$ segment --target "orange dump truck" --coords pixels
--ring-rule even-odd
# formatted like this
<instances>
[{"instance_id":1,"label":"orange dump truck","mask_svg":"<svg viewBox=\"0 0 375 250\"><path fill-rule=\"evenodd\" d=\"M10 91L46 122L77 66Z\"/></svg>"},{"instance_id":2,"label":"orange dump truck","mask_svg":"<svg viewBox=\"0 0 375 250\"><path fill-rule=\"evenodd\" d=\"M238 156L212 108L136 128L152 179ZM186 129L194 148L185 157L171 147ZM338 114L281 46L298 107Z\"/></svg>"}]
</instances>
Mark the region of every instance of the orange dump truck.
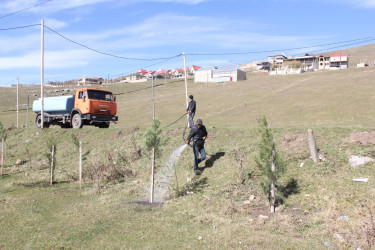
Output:
<instances>
[{"instance_id":1,"label":"orange dump truck","mask_svg":"<svg viewBox=\"0 0 375 250\"><path fill-rule=\"evenodd\" d=\"M118 117L116 116L117 108L116 100L114 94L109 91L93 88L81 88L76 90L75 95L68 96L50 97L44 98L44 127L48 127L51 125L59 125L65 128L82 128L83 125L91 125L103 128L109 128L110 122L114 122L118 121ZM33 102L33 111L37 114L35 122L37 127L41 129L41 98Z\"/></svg>"}]
</instances>

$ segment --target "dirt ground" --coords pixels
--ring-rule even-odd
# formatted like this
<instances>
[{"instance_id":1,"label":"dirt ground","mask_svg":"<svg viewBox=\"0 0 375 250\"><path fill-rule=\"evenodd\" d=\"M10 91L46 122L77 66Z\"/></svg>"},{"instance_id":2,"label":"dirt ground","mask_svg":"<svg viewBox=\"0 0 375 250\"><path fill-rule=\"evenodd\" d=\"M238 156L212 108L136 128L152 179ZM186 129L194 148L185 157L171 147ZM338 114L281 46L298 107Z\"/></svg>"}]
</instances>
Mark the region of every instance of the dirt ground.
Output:
<instances>
[{"instance_id":1,"label":"dirt ground","mask_svg":"<svg viewBox=\"0 0 375 250\"><path fill-rule=\"evenodd\" d=\"M282 144L282 146L288 154L293 153L300 153L305 151L308 150L308 138L307 133L299 132L301 133L286 134L283 139Z\"/></svg>"},{"instance_id":2,"label":"dirt ground","mask_svg":"<svg viewBox=\"0 0 375 250\"><path fill-rule=\"evenodd\" d=\"M360 132L355 132L351 133L349 137L347 138L347 142L359 145L363 145L367 146L371 145L375 145L375 131L364 131Z\"/></svg>"}]
</instances>

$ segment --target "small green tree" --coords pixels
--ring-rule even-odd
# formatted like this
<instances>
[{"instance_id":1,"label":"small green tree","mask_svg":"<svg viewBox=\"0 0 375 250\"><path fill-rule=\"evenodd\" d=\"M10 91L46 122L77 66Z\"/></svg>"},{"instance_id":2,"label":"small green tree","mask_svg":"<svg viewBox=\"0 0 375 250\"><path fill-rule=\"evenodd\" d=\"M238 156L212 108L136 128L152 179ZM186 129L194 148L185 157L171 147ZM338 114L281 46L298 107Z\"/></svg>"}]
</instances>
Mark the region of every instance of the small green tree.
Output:
<instances>
[{"instance_id":1,"label":"small green tree","mask_svg":"<svg viewBox=\"0 0 375 250\"><path fill-rule=\"evenodd\" d=\"M285 165L284 163L276 151L275 143L271 129L269 128L265 117L263 117L260 122L260 138L258 143L259 155L255 159L256 165L260 171L261 175L261 186L265 195L267 196L271 206L271 212L274 212L275 204L275 200L278 198L284 199L283 195L277 191L277 182L279 177L281 173L285 171Z\"/></svg>"},{"instance_id":2,"label":"small green tree","mask_svg":"<svg viewBox=\"0 0 375 250\"><path fill-rule=\"evenodd\" d=\"M145 148L147 152L150 152L154 147L155 157L159 157L162 151L162 147L168 142L168 139L162 137L162 129L160 126L160 121L156 119L154 119L152 124L150 128L148 128L145 134Z\"/></svg>"},{"instance_id":3,"label":"small green tree","mask_svg":"<svg viewBox=\"0 0 375 250\"><path fill-rule=\"evenodd\" d=\"M4 142L6 140L7 136L6 130L3 126L2 122L0 122L0 139L4 138Z\"/></svg>"},{"instance_id":4,"label":"small green tree","mask_svg":"<svg viewBox=\"0 0 375 250\"><path fill-rule=\"evenodd\" d=\"M50 185L52 185L54 180L54 173L56 165L56 142L53 137L47 137L46 142L46 152L44 153L44 157L46 158L48 163L50 167Z\"/></svg>"},{"instance_id":5,"label":"small green tree","mask_svg":"<svg viewBox=\"0 0 375 250\"><path fill-rule=\"evenodd\" d=\"M160 121L156 119L154 119L152 124L150 128L146 130L145 137L145 147L148 152L152 151L152 157L151 155L152 163L151 179L150 198L150 203L153 203L154 182L155 162L155 158L159 156L160 156L162 147L163 146L167 143L168 139L162 137L162 130L160 126Z\"/></svg>"}]
</instances>

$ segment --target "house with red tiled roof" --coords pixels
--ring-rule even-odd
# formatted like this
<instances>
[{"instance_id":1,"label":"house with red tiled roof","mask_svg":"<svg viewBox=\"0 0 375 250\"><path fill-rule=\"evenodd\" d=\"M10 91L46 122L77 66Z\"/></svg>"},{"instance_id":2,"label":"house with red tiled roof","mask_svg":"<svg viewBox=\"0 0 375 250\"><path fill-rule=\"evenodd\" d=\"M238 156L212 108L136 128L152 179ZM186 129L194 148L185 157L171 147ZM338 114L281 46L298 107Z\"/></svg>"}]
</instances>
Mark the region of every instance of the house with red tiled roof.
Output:
<instances>
[{"instance_id":1,"label":"house with red tiled roof","mask_svg":"<svg viewBox=\"0 0 375 250\"><path fill-rule=\"evenodd\" d=\"M330 69L344 69L348 68L348 56L344 53L336 53L330 57Z\"/></svg>"},{"instance_id":2,"label":"house with red tiled roof","mask_svg":"<svg viewBox=\"0 0 375 250\"><path fill-rule=\"evenodd\" d=\"M184 76L185 71L183 70L185 69L180 69L177 68L173 69L171 74L175 77L180 77Z\"/></svg>"},{"instance_id":3,"label":"house with red tiled roof","mask_svg":"<svg viewBox=\"0 0 375 250\"><path fill-rule=\"evenodd\" d=\"M141 69L136 72L136 73L140 74L145 75L149 72L148 71L144 69Z\"/></svg>"}]
</instances>

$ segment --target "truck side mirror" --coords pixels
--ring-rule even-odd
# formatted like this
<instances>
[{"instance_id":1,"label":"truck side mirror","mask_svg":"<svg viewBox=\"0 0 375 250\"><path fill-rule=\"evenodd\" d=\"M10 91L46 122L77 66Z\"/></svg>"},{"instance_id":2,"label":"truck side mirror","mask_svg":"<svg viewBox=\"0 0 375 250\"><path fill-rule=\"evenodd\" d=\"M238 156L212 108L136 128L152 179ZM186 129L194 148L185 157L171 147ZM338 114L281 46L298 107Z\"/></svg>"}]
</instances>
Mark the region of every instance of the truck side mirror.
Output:
<instances>
[{"instance_id":1,"label":"truck side mirror","mask_svg":"<svg viewBox=\"0 0 375 250\"><path fill-rule=\"evenodd\" d=\"M116 102L116 96L114 96L114 102Z\"/></svg>"}]
</instances>

